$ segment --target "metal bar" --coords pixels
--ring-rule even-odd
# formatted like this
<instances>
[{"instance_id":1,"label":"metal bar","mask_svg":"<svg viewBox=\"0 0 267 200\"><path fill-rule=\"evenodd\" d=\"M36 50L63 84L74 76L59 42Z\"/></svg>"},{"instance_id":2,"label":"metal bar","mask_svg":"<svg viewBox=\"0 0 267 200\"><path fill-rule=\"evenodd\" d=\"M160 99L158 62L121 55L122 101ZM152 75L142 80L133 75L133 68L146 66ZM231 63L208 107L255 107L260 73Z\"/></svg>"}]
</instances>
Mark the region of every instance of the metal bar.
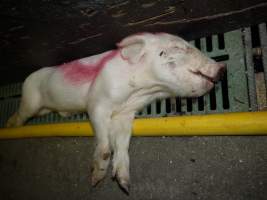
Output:
<instances>
[{"instance_id":1,"label":"metal bar","mask_svg":"<svg viewBox=\"0 0 267 200\"><path fill-rule=\"evenodd\" d=\"M218 35L212 35L212 41L213 51L218 51L219 50L218 39Z\"/></svg>"},{"instance_id":2,"label":"metal bar","mask_svg":"<svg viewBox=\"0 0 267 200\"><path fill-rule=\"evenodd\" d=\"M244 55L245 54L243 45L242 34L241 30L236 30L224 34L225 44L225 49L227 49L229 56L229 60L226 62L227 66L227 75L228 93L230 109L231 112L245 111L249 111L249 103L248 91L247 87L248 85L246 73L246 69Z\"/></svg>"},{"instance_id":3,"label":"metal bar","mask_svg":"<svg viewBox=\"0 0 267 200\"><path fill-rule=\"evenodd\" d=\"M184 98L182 98L181 101L181 113L183 114L187 113L187 100Z\"/></svg>"},{"instance_id":4,"label":"metal bar","mask_svg":"<svg viewBox=\"0 0 267 200\"><path fill-rule=\"evenodd\" d=\"M0 120L0 127L4 127L4 118L2 113L3 113L4 106L3 103L0 103L0 111L1 115Z\"/></svg>"},{"instance_id":5,"label":"metal bar","mask_svg":"<svg viewBox=\"0 0 267 200\"><path fill-rule=\"evenodd\" d=\"M151 109L150 107L151 111L150 115L154 116L156 116L157 113L156 108L156 101L154 101L149 105L147 105L151 107ZM148 113L147 111L147 115L149 115Z\"/></svg>"},{"instance_id":6,"label":"metal bar","mask_svg":"<svg viewBox=\"0 0 267 200\"><path fill-rule=\"evenodd\" d=\"M260 38L262 53L262 58L264 70L265 82L266 87L267 89L267 36L266 25L267 24L263 23L259 25L259 30ZM267 94L267 90L266 89L266 94Z\"/></svg>"},{"instance_id":7,"label":"metal bar","mask_svg":"<svg viewBox=\"0 0 267 200\"><path fill-rule=\"evenodd\" d=\"M211 109L210 111L210 94L206 94L204 97L204 110L206 114L210 113Z\"/></svg>"},{"instance_id":8,"label":"metal bar","mask_svg":"<svg viewBox=\"0 0 267 200\"><path fill-rule=\"evenodd\" d=\"M254 111L258 110L257 100L256 89L255 75L254 70L253 55L252 50L251 29L249 28L245 28L243 34L244 32L244 43L246 64L248 83L248 87L250 104L250 108L253 112Z\"/></svg>"},{"instance_id":9,"label":"metal bar","mask_svg":"<svg viewBox=\"0 0 267 200\"><path fill-rule=\"evenodd\" d=\"M176 102L176 98L175 97L171 97L170 100L170 113L168 113L172 115L176 114L177 106Z\"/></svg>"},{"instance_id":10,"label":"metal bar","mask_svg":"<svg viewBox=\"0 0 267 200\"><path fill-rule=\"evenodd\" d=\"M0 87L0 98L5 98L15 96L17 96L21 94L21 91L22 83L16 83L14 84L7 85L1 86Z\"/></svg>"},{"instance_id":11,"label":"metal bar","mask_svg":"<svg viewBox=\"0 0 267 200\"><path fill-rule=\"evenodd\" d=\"M221 84L215 84L216 101L216 112L223 112L224 108L223 110L223 101L222 92L222 88Z\"/></svg>"},{"instance_id":12,"label":"metal bar","mask_svg":"<svg viewBox=\"0 0 267 200\"><path fill-rule=\"evenodd\" d=\"M192 101L192 114L198 114L199 113L198 106L198 102L197 98L193 98Z\"/></svg>"},{"instance_id":13,"label":"metal bar","mask_svg":"<svg viewBox=\"0 0 267 200\"><path fill-rule=\"evenodd\" d=\"M167 114L166 109L166 100L164 99L162 100L161 101L161 109L160 116L165 116Z\"/></svg>"},{"instance_id":14,"label":"metal bar","mask_svg":"<svg viewBox=\"0 0 267 200\"><path fill-rule=\"evenodd\" d=\"M203 53L207 53L206 46L206 38L201 38L200 41L200 48Z\"/></svg>"},{"instance_id":15,"label":"metal bar","mask_svg":"<svg viewBox=\"0 0 267 200\"><path fill-rule=\"evenodd\" d=\"M199 135L197 136L206 135L267 135L267 112L244 112L242 113L231 113L190 116L157 118L139 119L134 120L133 127L133 136L186 136ZM9 139L33 137L43 137L66 136L93 136L93 130L91 125L87 122L82 122L78 123L63 123L43 125L30 125L17 128L4 128L0 129L0 139Z\"/></svg>"}]
</instances>

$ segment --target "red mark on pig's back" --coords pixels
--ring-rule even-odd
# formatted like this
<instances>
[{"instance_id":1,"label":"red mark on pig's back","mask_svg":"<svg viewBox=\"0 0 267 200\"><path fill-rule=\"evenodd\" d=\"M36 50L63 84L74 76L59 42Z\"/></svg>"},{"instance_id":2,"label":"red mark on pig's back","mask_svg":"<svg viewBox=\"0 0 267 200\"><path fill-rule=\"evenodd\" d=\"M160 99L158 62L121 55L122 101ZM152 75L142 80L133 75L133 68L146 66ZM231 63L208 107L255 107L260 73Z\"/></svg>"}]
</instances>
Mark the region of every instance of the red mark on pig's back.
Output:
<instances>
[{"instance_id":1,"label":"red mark on pig's back","mask_svg":"<svg viewBox=\"0 0 267 200\"><path fill-rule=\"evenodd\" d=\"M94 81L97 76L99 73L107 63L107 62L111 60L116 56L118 52L117 50L114 50L103 54L105 55L101 56L100 56L99 60L98 60L93 63L88 62L88 63L83 62L80 60L75 60L71 62L67 63L65 63L59 66L60 70L62 70L63 74L64 74L64 78L72 82L73 83L77 83L77 84L89 82Z\"/></svg>"}]
</instances>

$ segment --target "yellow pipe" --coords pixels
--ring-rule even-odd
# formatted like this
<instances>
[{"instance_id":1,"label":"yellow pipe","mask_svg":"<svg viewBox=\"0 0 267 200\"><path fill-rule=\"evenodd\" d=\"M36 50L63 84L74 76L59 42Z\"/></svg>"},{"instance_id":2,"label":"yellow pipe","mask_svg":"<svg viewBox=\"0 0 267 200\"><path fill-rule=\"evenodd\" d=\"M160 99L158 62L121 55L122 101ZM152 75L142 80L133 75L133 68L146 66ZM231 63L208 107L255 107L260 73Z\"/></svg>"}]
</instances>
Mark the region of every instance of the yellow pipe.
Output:
<instances>
[{"instance_id":1,"label":"yellow pipe","mask_svg":"<svg viewBox=\"0 0 267 200\"><path fill-rule=\"evenodd\" d=\"M133 136L181 136L204 135L267 135L267 112L244 112L242 113L234 113L216 114L192 116L170 117L138 119L134 120L133 129ZM0 139L22 138L33 137L67 136L93 136L93 131L91 125L87 122L79 122L77 123L63 123L39 125L29 125L16 128L4 128L0 129Z\"/></svg>"}]
</instances>

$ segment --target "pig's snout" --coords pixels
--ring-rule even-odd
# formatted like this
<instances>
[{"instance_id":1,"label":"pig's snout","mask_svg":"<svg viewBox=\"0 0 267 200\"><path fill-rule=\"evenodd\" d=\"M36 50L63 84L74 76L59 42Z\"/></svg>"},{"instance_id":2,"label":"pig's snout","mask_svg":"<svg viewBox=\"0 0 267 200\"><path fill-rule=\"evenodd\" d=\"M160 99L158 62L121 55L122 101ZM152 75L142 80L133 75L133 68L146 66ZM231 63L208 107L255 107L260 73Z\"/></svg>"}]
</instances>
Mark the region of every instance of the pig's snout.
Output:
<instances>
[{"instance_id":1,"label":"pig's snout","mask_svg":"<svg viewBox=\"0 0 267 200\"><path fill-rule=\"evenodd\" d=\"M217 72L214 78L213 79L214 82L217 82L222 79L223 76L226 70L226 64L222 63L217 63L217 69L218 67Z\"/></svg>"}]
</instances>

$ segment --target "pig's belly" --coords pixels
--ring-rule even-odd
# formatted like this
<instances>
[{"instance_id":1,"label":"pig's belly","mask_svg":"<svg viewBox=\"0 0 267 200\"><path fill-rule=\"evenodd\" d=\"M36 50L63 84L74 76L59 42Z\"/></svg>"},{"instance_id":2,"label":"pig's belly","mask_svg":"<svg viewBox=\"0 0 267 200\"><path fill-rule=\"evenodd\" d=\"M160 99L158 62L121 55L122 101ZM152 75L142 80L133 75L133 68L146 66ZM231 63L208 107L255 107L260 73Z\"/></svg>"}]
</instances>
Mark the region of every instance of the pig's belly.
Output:
<instances>
[{"instance_id":1,"label":"pig's belly","mask_svg":"<svg viewBox=\"0 0 267 200\"><path fill-rule=\"evenodd\" d=\"M43 99L44 107L54 110L58 111L77 112L85 111L87 108L87 99L89 88L90 90L91 81L76 85L74 85L65 80L62 74L59 70L55 69L55 72L49 77L47 77L47 80L41 84L42 97Z\"/></svg>"}]
</instances>

